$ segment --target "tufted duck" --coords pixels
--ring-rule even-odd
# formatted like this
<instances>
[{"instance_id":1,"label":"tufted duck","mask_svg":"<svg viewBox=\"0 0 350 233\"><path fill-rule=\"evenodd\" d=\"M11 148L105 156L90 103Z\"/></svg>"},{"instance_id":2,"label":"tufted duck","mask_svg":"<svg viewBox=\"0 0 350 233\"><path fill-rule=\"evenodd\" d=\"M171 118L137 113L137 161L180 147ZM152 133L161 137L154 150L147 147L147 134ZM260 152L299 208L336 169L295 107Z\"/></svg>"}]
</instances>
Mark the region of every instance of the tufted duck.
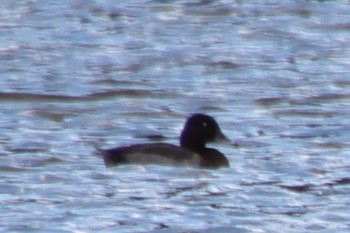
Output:
<instances>
[{"instance_id":1,"label":"tufted duck","mask_svg":"<svg viewBox=\"0 0 350 233\"><path fill-rule=\"evenodd\" d=\"M152 143L138 144L129 146L110 149L97 149L102 154L106 167L116 166L120 164L154 164L180 166L187 166L209 168L229 167L229 161L222 153L215 149L206 147L206 143L216 141L224 141L228 142L229 140L221 131L217 122L210 116L203 114L194 114L188 118L182 131L180 138L180 147L178 146L166 143Z\"/></svg>"}]
</instances>

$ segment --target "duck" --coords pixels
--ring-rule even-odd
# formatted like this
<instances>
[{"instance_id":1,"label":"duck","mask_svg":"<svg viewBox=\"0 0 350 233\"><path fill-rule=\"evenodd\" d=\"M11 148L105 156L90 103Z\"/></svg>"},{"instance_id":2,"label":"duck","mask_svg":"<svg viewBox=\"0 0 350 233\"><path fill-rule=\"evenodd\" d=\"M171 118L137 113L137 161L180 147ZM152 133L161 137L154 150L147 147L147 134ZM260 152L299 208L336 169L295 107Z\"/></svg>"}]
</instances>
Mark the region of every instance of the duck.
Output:
<instances>
[{"instance_id":1,"label":"duck","mask_svg":"<svg viewBox=\"0 0 350 233\"><path fill-rule=\"evenodd\" d=\"M154 143L147 143L137 144L108 149L103 149L95 147L102 156L106 167L111 167L126 164L150 164L182 167L213 168L230 167L229 162L225 155L216 149L207 147L206 144L212 142L222 142L229 143L230 141L223 133L220 128L219 125L213 117L201 113L197 113L188 117L182 130L180 137L180 146L162 142Z\"/></svg>"}]
</instances>

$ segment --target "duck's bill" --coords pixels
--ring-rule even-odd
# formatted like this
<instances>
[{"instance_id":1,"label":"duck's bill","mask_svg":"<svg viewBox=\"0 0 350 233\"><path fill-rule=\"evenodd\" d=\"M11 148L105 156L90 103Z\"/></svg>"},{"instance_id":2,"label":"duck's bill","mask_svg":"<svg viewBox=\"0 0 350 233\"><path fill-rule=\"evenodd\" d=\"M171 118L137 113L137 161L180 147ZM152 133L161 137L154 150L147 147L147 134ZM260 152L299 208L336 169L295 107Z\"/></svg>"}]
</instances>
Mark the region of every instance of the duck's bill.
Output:
<instances>
[{"instance_id":1,"label":"duck's bill","mask_svg":"<svg viewBox=\"0 0 350 233\"><path fill-rule=\"evenodd\" d=\"M218 130L215 136L214 141L215 142L226 144L230 144L233 142L226 136L225 136L221 130Z\"/></svg>"}]
</instances>

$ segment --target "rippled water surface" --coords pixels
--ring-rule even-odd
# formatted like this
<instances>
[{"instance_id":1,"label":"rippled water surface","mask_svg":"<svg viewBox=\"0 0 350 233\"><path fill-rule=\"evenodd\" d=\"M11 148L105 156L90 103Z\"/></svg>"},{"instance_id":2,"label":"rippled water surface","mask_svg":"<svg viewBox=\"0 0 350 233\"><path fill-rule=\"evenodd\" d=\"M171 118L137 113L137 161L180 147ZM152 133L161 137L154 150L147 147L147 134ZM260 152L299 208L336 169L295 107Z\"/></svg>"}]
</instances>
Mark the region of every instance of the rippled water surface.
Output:
<instances>
[{"instance_id":1,"label":"rippled water surface","mask_svg":"<svg viewBox=\"0 0 350 233\"><path fill-rule=\"evenodd\" d=\"M350 232L350 117L350 1L156 1L87 1L79 0L46 1L25 0L21 1L0 1L0 175L0 232L144 232L153 233L292 232ZM195 112L203 112L215 117L226 135L234 141L234 145L213 145L228 156L231 168L213 170L151 166L122 166L111 169L105 168L102 159L95 155L93 144L104 148L141 142L162 141L177 144L180 131L187 116Z\"/></svg>"}]
</instances>

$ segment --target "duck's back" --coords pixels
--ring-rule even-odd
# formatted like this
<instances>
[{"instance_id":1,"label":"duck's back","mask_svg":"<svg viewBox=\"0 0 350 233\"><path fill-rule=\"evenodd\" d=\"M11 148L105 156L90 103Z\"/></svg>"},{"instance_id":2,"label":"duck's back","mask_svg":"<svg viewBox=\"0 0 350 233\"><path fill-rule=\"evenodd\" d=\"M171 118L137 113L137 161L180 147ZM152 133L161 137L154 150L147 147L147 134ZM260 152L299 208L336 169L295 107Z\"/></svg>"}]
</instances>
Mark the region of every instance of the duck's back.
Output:
<instances>
[{"instance_id":1,"label":"duck's back","mask_svg":"<svg viewBox=\"0 0 350 233\"><path fill-rule=\"evenodd\" d=\"M116 148L112 149L104 150L99 149L103 156L104 162L107 167L115 166L119 164L157 164L161 165L184 166L191 166L197 167L201 166L201 157L197 154L189 150L171 144L165 143L149 143L147 144L140 144L129 146Z\"/></svg>"}]
</instances>

